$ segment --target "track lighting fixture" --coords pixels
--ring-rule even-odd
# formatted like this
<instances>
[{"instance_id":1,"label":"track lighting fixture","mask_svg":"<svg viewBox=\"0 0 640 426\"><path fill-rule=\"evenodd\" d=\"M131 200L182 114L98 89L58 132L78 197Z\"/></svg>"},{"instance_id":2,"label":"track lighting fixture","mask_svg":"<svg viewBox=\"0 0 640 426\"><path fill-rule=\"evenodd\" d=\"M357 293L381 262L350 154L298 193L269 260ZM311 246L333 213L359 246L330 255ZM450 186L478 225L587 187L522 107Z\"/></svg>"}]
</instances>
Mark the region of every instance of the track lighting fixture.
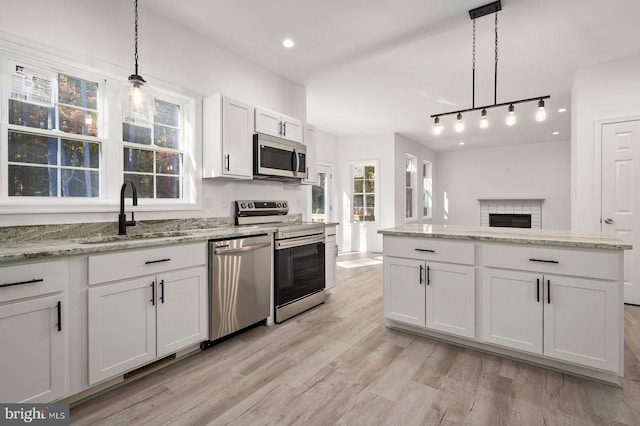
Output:
<instances>
[{"instance_id":1,"label":"track lighting fixture","mask_svg":"<svg viewBox=\"0 0 640 426\"><path fill-rule=\"evenodd\" d=\"M439 134L442 130L439 117L456 114L457 116L455 127L456 131L461 132L464 128L464 124L462 121L462 113L472 111L481 110L480 128L488 128L488 122L486 110L490 108L509 106L507 117L507 125L511 126L516 123L515 111L514 104L529 102L538 101L538 107L535 118L537 122L545 119L544 99L550 98L550 95L541 96L530 98L500 103L497 103L497 77L498 55L498 12L503 9L500 0L493 2L469 11L469 15L473 23L472 64L472 104L471 108L448 112L434 114L430 116L436 118L436 123L434 123L434 134ZM495 44L494 77L494 97L493 104L475 107L475 64L476 30L475 19L487 15L495 13ZM435 130L437 125L438 131Z\"/></svg>"},{"instance_id":2,"label":"track lighting fixture","mask_svg":"<svg viewBox=\"0 0 640 426\"><path fill-rule=\"evenodd\" d=\"M442 131L443 129L441 125L440 126L440 121L439 117L435 117L433 129L433 132L435 135L439 135Z\"/></svg>"}]
</instances>

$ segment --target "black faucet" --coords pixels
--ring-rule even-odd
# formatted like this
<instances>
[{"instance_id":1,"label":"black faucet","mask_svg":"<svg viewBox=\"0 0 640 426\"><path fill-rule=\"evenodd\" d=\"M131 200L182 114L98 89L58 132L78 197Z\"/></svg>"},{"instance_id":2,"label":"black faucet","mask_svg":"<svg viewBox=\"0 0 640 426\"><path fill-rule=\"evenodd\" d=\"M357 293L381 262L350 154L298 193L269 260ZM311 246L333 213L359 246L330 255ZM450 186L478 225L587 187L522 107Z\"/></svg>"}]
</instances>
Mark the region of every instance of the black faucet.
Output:
<instances>
[{"instance_id":1,"label":"black faucet","mask_svg":"<svg viewBox=\"0 0 640 426\"><path fill-rule=\"evenodd\" d=\"M134 217L134 213L132 210L131 217L131 221L126 221L126 215L124 209L125 190L128 183L132 189L132 195L133 205L137 207L137 189L133 181L124 181L121 188L120 201L119 227L119 231L118 235L126 235L126 226L135 226L136 224Z\"/></svg>"}]
</instances>

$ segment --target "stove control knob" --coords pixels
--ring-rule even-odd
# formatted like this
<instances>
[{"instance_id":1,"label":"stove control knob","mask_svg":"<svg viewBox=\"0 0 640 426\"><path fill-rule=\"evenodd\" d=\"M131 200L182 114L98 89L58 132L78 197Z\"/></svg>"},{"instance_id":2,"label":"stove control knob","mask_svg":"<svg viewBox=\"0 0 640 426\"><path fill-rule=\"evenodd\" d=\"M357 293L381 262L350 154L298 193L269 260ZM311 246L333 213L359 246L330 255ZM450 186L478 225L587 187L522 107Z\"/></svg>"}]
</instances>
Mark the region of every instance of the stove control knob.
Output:
<instances>
[{"instance_id":1,"label":"stove control knob","mask_svg":"<svg viewBox=\"0 0 640 426\"><path fill-rule=\"evenodd\" d=\"M283 208L287 208L287 202L284 202L282 205Z\"/></svg>"},{"instance_id":2,"label":"stove control knob","mask_svg":"<svg viewBox=\"0 0 640 426\"><path fill-rule=\"evenodd\" d=\"M253 209L254 208L254 204L253 203L249 203L248 206L249 208Z\"/></svg>"},{"instance_id":3,"label":"stove control knob","mask_svg":"<svg viewBox=\"0 0 640 426\"><path fill-rule=\"evenodd\" d=\"M239 206L243 209L246 208L246 204L244 203L243 203Z\"/></svg>"},{"instance_id":4,"label":"stove control knob","mask_svg":"<svg viewBox=\"0 0 640 426\"><path fill-rule=\"evenodd\" d=\"M282 207L282 203L280 203L278 202L276 206L278 207L276 208L281 208Z\"/></svg>"}]
</instances>

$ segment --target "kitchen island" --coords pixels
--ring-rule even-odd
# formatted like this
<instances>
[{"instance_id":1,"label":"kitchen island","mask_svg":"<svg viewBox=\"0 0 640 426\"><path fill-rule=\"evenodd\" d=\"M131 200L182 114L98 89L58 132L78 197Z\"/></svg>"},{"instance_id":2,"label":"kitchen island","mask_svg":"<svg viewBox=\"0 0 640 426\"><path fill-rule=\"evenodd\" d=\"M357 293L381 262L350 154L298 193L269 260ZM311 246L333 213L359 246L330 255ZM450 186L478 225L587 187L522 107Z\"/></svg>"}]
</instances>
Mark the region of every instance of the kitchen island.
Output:
<instances>
[{"instance_id":1,"label":"kitchen island","mask_svg":"<svg viewBox=\"0 0 640 426\"><path fill-rule=\"evenodd\" d=\"M443 226L415 223L379 231L384 240L384 311L389 327L417 333L605 382L617 384L624 371L623 359L624 353L623 302L624 251L632 246L621 240L597 234L506 228Z\"/></svg>"}]
</instances>

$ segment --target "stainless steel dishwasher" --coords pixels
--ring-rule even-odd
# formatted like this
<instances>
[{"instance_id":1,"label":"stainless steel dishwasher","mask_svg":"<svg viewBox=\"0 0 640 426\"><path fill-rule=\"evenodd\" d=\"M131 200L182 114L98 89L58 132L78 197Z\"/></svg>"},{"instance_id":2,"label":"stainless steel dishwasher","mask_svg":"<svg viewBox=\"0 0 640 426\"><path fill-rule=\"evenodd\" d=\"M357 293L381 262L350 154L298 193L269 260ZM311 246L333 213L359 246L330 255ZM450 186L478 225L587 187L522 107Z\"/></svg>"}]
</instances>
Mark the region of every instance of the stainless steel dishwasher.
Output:
<instances>
[{"instance_id":1,"label":"stainless steel dishwasher","mask_svg":"<svg viewBox=\"0 0 640 426\"><path fill-rule=\"evenodd\" d=\"M209 241L209 285L210 303L209 326L210 342L262 321L268 318L270 314L270 301L272 253L272 236L267 235L242 238Z\"/></svg>"}]
</instances>

